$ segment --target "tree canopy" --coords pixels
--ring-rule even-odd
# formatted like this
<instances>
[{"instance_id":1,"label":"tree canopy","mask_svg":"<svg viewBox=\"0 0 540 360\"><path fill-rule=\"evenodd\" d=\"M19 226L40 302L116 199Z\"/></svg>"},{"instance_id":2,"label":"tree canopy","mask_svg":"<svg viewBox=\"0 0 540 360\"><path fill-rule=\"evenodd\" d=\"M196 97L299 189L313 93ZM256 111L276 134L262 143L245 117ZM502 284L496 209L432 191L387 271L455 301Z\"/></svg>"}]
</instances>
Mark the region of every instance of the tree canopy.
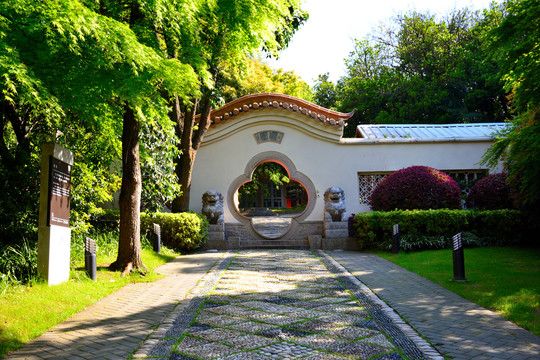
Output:
<instances>
[{"instance_id":1,"label":"tree canopy","mask_svg":"<svg viewBox=\"0 0 540 360\"><path fill-rule=\"evenodd\" d=\"M78 217L86 217L96 205L110 199L113 191L118 188L120 178L111 171L121 155L120 140L128 113L137 128L141 123L149 131L171 133L173 128L168 116L167 100L160 93L166 91L185 98L197 93L197 77L191 66L174 59L165 58L162 54L144 43L131 28L131 24L107 16L107 10L76 0L66 0L44 3L24 0L0 3L0 57L1 89L0 146L2 185L11 191L11 197L0 204L10 216L4 218L0 227L0 235L9 241L19 238L16 219L29 224L37 224L38 176L41 144L45 141L55 141L74 151L75 165L73 170L72 205L76 229ZM121 162L117 168L125 175L125 164ZM30 225L28 236L35 234L35 225ZM163 181L153 177L146 177L145 182ZM27 206L16 204L22 199Z\"/></svg>"},{"instance_id":2,"label":"tree canopy","mask_svg":"<svg viewBox=\"0 0 540 360\"><path fill-rule=\"evenodd\" d=\"M442 19L428 13L412 12L397 16L383 26L371 36L372 40L356 40L354 49L345 61L347 72L335 85L322 75L314 86L314 97L325 101L325 105L346 112L357 109L345 130L345 136L354 136L356 126L361 123L454 123L503 121L508 115L507 99L499 76L497 63L489 56L484 35L493 25L493 16L465 10L455 10Z\"/></svg>"},{"instance_id":3,"label":"tree canopy","mask_svg":"<svg viewBox=\"0 0 540 360\"><path fill-rule=\"evenodd\" d=\"M506 90L510 92L510 97L513 114L510 127L499 135L495 143L484 156L484 163L494 166L502 160L508 173L508 181L519 190L518 204L540 208L540 4L533 0L510 0L505 3L505 15L500 24L489 32L490 48L500 67L500 74L503 78Z\"/></svg>"},{"instance_id":4,"label":"tree canopy","mask_svg":"<svg viewBox=\"0 0 540 360\"><path fill-rule=\"evenodd\" d=\"M112 1L66 0L39 2L28 0L0 2L0 182L7 196L1 198L0 236L5 244L24 237L35 238L37 223L39 187L38 178L41 144L46 141L54 141L72 150L76 156L72 177L72 224L76 231L84 231L93 208L111 200L113 192L121 188L120 196L121 219L119 268L131 261L135 267L141 266L136 253L140 248L138 227L140 206L153 210L161 208L181 193L179 188L189 195L189 181L193 157L209 125L209 111L231 94L251 91L253 85L242 80L246 72L259 73L264 88L308 98L311 94L309 87L292 72L273 71L253 59L262 50L274 55L284 48L296 30L308 18L296 0L249 1L215 0L210 1L170 0L145 1L131 0ZM120 256L125 243L130 255ZM201 116L200 124L194 121L199 112ZM173 171L176 163L178 177Z\"/></svg>"},{"instance_id":5,"label":"tree canopy","mask_svg":"<svg viewBox=\"0 0 540 360\"><path fill-rule=\"evenodd\" d=\"M292 71L286 71L282 69L273 69L262 61L254 58L247 58L245 67L241 69L231 69L231 72L224 70L224 84L222 90L222 101L226 103L246 95L258 93L279 93L294 96L309 101L313 101L313 92L308 84Z\"/></svg>"},{"instance_id":6,"label":"tree canopy","mask_svg":"<svg viewBox=\"0 0 540 360\"><path fill-rule=\"evenodd\" d=\"M195 156L204 136L210 125L210 112L225 96L224 92L231 83L243 83L237 79L244 75L249 66L254 64L248 60L264 49L269 55L274 55L286 46L291 36L308 17L301 9L297 0L255 0L250 2L227 0L216 0L204 3L196 18L204 25L199 28L195 44L178 50L179 58L186 58L194 49L199 49L199 58L204 59L205 70L209 75L210 81L204 81L205 77L201 77L199 82L200 96L194 96L190 102L175 101L172 105L174 110L171 115L176 125L176 132L181 141L181 154L178 160L176 171L179 178L183 193L172 204L173 211L189 211L191 176ZM199 120L196 125L195 115L199 113Z\"/></svg>"}]
</instances>

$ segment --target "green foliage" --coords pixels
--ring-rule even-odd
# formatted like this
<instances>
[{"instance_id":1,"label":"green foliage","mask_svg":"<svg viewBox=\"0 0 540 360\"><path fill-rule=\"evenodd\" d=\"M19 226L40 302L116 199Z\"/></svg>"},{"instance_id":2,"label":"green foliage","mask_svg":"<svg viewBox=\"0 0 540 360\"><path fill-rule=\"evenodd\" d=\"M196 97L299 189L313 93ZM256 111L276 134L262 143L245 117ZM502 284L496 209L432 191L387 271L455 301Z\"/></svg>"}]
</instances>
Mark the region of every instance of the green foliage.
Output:
<instances>
[{"instance_id":1,"label":"green foliage","mask_svg":"<svg viewBox=\"0 0 540 360\"><path fill-rule=\"evenodd\" d=\"M141 213L141 241L143 248L147 247L152 248L150 239L154 236L153 229L153 223L157 224L161 226L161 240L163 245L169 248L184 252L191 252L202 246L207 239L207 235L209 223L205 216L193 212L179 213L166 213L156 212L154 213ZM114 239L114 233L118 231L119 221L119 211L113 209L105 210L101 209L93 215L91 221L97 232L96 238L99 238L101 233L106 233L108 237L112 236ZM110 243L118 239L104 241L104 243ZM113 245L110 249L116 249ZM89 233L93 233L92 229Z\"/></svg>"},{"instance_id":2,"label":"green foliage","mask_svg":"<svg viewBox=\"0 0 540 360\"><path fill-rule=\"evenodd\" d=\"M141 155L141 173L143 181L141 200L141 207L145 210L154 212L160 210L169 205L172 200L181 193L180 187L175 171L175 160L179 154L178 145L179 141L174 132L174 128L173 123L165 120L163 124L156 123L150 126L143 123Z\"/></svg>"},{"instance_id":3,"label":"green foliage","mask_svg":"<svg viewBox=\"0 0 540 360\"><path fill-rule=\"evenodd\" d=\"M0 188L2 188L2 195L0 198L0 211L2 215L0 217L0 244L20 244L26 239L37 239L38 214L39 184L36 180L39 176L39 162L33 157L21 150L14 163L4 162L0 162Z\"/></svg>"},{"instance_id":4,"label":"green foliage","mask_svg":"<svg viewBox=\"0 0 540 360\"><path fill-rule=\"evenodd\" d=\"M508 174L508 182L518 190L519 196L517 200L519 205L526 206L538 207L540 202L540 111L533 109L517 116L512 121L512 125L499 133L495 143L487 150L482 159L482 164L495 168L502 159L505 169Z\"/></svg>"},{"instance_id":5,"label":"green foliage","mask_svg":"<svg viewBox=\"0 0 540 360\"><path fill-rule=\"evenodd\" d=\"M190 212L188 213L161 213L141 214L141 233L146 235L147 239L152 236L154 223L160 225L161 229L161 241L166 246L182 252L190 252L195 250L201 246L206 242L209 223L205 216L195 213Z\"/></svg>"},{"instance_id":6,"label":"green foliage","mask_svg":"<svg viewBox=\"0 0 540 360\"><path fill-rule=\"evenodd\" d=\"M232 67L224 69L223 74L223 83L220 92L224 102L229 102L245 95L260 93L278 93L285 94L300 98L309 101L313 101L313 94L311 89L308 84L292 71L286 71L282 69L273 69L262 61L256 59L248 58L243 67L237 68Z\"/></svg>"},{"instance_id":7,"label":"green foliage","mask_svg":"<svg viewBox=\"0 0 540 360\"><path fill-rule=\"evenodd\" d=\"M495 144L489 148L483 158L483 163L495 168L502 160L508 175L508 180L519 192L518 202L523 206L539 208L540 200L540 90L538 85L540 81L540 4L534 0L510 0L505 3L506 16L500 21L500 25L489 32L490 48L500 67L500 73L503 79L507 91L511 92L511 103L516 115L511 121L511 126L506 130L499 133Z\"/></svg>"},{"instance_id":8,"label":"green foliage","mask_svg":"<svg viewBox=\"0 0 540 360\"><path fill-rule=\"evenodd\" d=\"M464 244L472 246L505 245L530 242L530 236L536 227L532 218L525 213L515 210L474 211L470 210L396 210L398 211L361 213L355 216L355 226L358 239L362 248L377 248L388 250L392 248L392 229L394 224L399 224L401 239L401 245L404 250L414 250L446 248L450 247L452 237L461 231Z\"/></svg>"},{"instance_id":9,"label":"green foliage","mask_svg":"<svg viewBox=\"0 0 540 360\"><path fill-rule=\"evenodd\" d=\"M0 249L0 296L10 284L18 284L30 282L37 274L37 243L24 240L21 244L2 246Z\"/></svg>"},{"instance_id":10,"label":"green foliage","mask_svg":"<svg viewBox=\"0 0 540 360\"><path fill-rule=\"evenodd\" d=\"M538 85L540 81L540 4L535 0L509 0L504 3L506 13L499 26L493 28L489 35L491 49L499 63L501 73L507 90L512 92L512 106L520 113L524 113L531 109L537 109L540 105L540 89Z\"/></svg>"},{"instance_id":11,"label":"green foliage","mask_svg":"<svg viewBox=\"0 0 540 360\"><path fill-rule=\"evenodd\" d=\"M284 167L274 162L265 162L256 168L252 175L252 181L247 183L240 187L239 192L239 198L246 196L254 195L261 186L266 190L268 189L262 186L263 184L269 181L276 185L277 189L285 183L289 183L290 181L288 174ZM269 196L269 194L265 194L265 196Z\"/></svg>"},{"instance_id":12,"label":"green foliage","mask_svg":"<svg viewBox=\"0 0 540 360\"><path fill-rule=\"evenodd\" d=\"M357 112L349 121L344 133L348 137L354 137L357 125L363 123L458 123L503 121L508 114L507 101L500 77L498 65L490 56L486 48L486 33L496 25L501 9L495 8L481 15L467 10L455 10L442 19L436 18L433 14L413 12L397 16L383 26L372 36L373 40L356 40L354 48L345 62L348 73L335 84L336 99L331 101L339 111L348 112L356 108ZM332 98L333 87L322 77L315 88L315 99Z\"/></svg>"},{"instance_id":13,"label":"green foliage","mask_svg":"<svg viewBox=\"0 0 540 360\"><path fill-rule=\"evenodd\" d=\"M100 257L113 258L116 254L118 250L119 232L117 228L97 227L99 228L94 228L83 234L81 233L75 234L71 239L71 255L70 253L71 266L74 267L78 264L84 263L85 249L85 240L87 236L96 242L96 252ZM148 241L141 240L142 248L152 248Z\"/></svg>"},{"instance_id":14,"label":"green foliage","mask_svg":"<svg viewBox=\"0 0 540 360\"><path fill-rule=\"evenodd\" d=\"M116 2L86 2L70 0L43 3L26 0L16 0L0 3L0 156L0 182L3 188L8 189L10 197L0 200L0 208L7 216L0 220L0 239L14 244L24 237L35 237L39 184L38 179L41 145L44 141L54 141L73 151L75 159L72 175L72 215L71 224L76 232L87 232L89 214L96 210L96 205L110 200L120 184L120 138L122 130L122 115L127 105L132 108L138 121L143 126L143 157L144 205L149 208L158 208L179 192L172 171L176 140L169 117L168 96L162 94L175 94L182 99L198 94L198 78L191 66L166 57L154 42L147 41L156 38L143 31L142 23L130 28L128 8ZM166 16L178 15L177 24L185 25L187 10L194 11L192 3L167 2L145 2L140 10L164 26ZM192 27L170 30L186 37ZM147 23L152 35L156 29Z\"/></svg>"},{"instance_id":15,"label":"green foliage","mask_svg":"<svg viewBox=\"0 0 540 360\"><path fill-rule=\"evenodd\" d=\"M329 73L324 73L326 74L319 75L313 87L313 100L316 104L329 109L335 109L338 95L337 92L336 85L329 80Z\"/></svg>"}]
</instances>

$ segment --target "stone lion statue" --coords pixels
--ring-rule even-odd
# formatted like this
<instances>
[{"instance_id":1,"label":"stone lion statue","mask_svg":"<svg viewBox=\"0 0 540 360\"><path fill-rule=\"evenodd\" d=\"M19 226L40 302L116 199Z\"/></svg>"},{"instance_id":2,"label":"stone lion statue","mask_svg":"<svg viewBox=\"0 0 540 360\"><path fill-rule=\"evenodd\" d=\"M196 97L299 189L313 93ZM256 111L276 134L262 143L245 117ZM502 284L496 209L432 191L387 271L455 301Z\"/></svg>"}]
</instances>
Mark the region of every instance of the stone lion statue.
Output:
<instances>
[{"instance_id":1,"label":"stone lion statue","mask_svg":"<svg viewBox=\"0 0 540 360\"><path fill-rule=\"evenodd\" d=\"M344 202L345 198L344 191L339 187L331 187L326 190L324 194L325 206L325 221L330 222L336 222L347 221L346 207Z\"/></svg>"},{"instance_id":2,"label":"stone lion statue","mask_svg":"<svg viewBox=\"0 0 540 360\"><path fill-rule=\"evenodd\" d=\"M211 224L223 224L224 222L223 199L224 201L223 195L219 192L215 190L209 190L204 193L202 197L202 202L203 206L202 208L202 212L208 219Z\"/></svg>"}]
</instances>

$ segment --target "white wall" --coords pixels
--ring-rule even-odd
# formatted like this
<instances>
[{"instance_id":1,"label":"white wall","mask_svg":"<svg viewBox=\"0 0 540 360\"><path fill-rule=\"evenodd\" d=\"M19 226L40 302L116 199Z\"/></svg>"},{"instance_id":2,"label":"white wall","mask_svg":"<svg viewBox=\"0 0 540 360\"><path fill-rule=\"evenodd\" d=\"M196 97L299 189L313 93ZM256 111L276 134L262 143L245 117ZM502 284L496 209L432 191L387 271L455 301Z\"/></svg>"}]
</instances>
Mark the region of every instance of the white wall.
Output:
<instances>
[{"instance_id":1,"label":"white wall","mask_svg":"<svg viewBox=\"0 0 540 360\"><path fill-rule=\"evenodd\" d=\"M305 220L322 221L324 208L323 193L329 186L339 186L345 190L347 211L351 214L370 210L368 206L359 203L358 172L375 172L394 171L414 165L422 165L447 170L463 170L480 169L478 163L491 142L382 143L378 144L366 143L360 139L356 140L340 141L341 128L325 124L300 114L281 110L265 110L240 115L210 129L196 157L192 179L191 198L191 210L201 211L201 197L204 192L211 189L219 190L226 198L234 195L228 193L230 184L243 174L249 161L258 154L269 151L278 152L289 158L294 164L297 170L311 179L318 193L318 197L309 201L316 201L314 210ZM253 135L260 131L280 131L284 133L282 143L278 144L270 142L257 144ZM233 223L237 221L225 201L225 221Z\"/></svg>"}]
</instances>

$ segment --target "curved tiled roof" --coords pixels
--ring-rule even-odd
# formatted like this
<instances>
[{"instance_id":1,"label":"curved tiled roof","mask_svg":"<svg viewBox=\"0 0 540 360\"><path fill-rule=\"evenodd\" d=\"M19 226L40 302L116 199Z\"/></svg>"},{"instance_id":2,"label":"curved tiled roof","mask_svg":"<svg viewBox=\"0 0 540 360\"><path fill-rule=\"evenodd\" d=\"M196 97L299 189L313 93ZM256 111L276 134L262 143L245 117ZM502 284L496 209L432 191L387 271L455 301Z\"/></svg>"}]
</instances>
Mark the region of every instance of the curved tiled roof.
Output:
<instances>
[{"instance_id":1,"label":"curved tiled roof","mask_svg":"<svg viewBox=\"0 0 540 360\"><path fill-rule=\"evenodd\" d=\"M238 115L251 111L259 111L265 109L279 109L285 111L290 111L302 114L310 118L318 120L326 124L338 127L345 127L345 121L349 119L355 112L343 113L331 110L292 96L282 94L268 93L261 93L242 97L226 104L222 107L211 112L210 117L213 126L233 118Z\"/></svg>"}]
</instances>

